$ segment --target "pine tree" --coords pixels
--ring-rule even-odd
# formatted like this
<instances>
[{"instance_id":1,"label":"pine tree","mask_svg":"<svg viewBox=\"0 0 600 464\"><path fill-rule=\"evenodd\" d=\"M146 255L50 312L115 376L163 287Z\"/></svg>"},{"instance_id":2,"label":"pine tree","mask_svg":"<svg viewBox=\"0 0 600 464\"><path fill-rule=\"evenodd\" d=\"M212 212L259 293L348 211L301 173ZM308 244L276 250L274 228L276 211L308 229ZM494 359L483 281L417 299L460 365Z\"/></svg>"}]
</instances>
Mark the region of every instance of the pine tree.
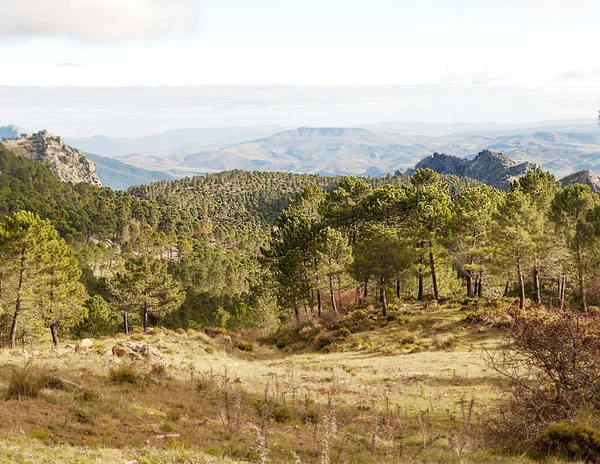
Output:
<instances>
[{"instance_id":1,"label":"pine tree","mask_svg":"<svg viewBox=\"0 0 600 464\"><path fill-rule=\"evenodd\" d=\"M118 309L122 312L124 319L125 332L128 332L127 314L131 312L138 312L142 319L145 332L148 328L150 316L161 317L173 312L181 306L185 297L180 283L174 279L168 271L168 267L166 262L149 254L144 254L139 257L133 258L124 262L122 267L114 275L109 278L109 287L114 301Z\"/></svg>"},{"instance_id":2,"label":"pine tree","mask_svg":"<svg viewBox=\"0 0 600 464\"><path fill-rule=\"evenodd\" d=\"M491 251L491 241L493 218L503 200L501 192L491 186L480 186L467 189L456 201L454 207L454 216L452 222L453 235L452 246L455 261L466 277L467 297L482 296L483 290L483 277L488 267ZM477 292L473 290L476 282Z\"/></svg>"},{"instance_id":3,"label":"pine tree","mask_svg":"<svg viewBox=\"0 0 600 464\"><path fill-rule=\"evenodd\" d=\"M36 292L42 281L41 264L45 256L47 243L54 240L58 240L58 234L48 220L42 220L36 215L30 212L21 211L5 218L0 226L0 263L2 280L1 284L3 305L4 310L9 313L11 321L9 337L9 347L15 348L19 320L23 314L33 312L30 316L35 319L37 317Z\"/></svg>"},{"instance_id":4,"label":"pine tree","mask_svg":"<svg viewBox=\"0 0 600 464\"><path fill-rule=\"evenodd\" d=\"M579 289L580 305L582 310L587 310L586 287L585 279L591 262L594 257L594 250L596 243L596 237L594 233L594 226L590 219L593 209L598 203L598 197L592 193L587 185L575 184L558 191L551 203L550 210L550 216L562 238L564 244L569 251L572 264L576 270Z\"/></svg>"},{"instance_id":5,"label":"pine tree","mask_svg":"<svg viewBox=\"0 0 600 464\"><path fill-rule=\"evenodd\" d=\"M58 346L58 331L70 329L83 319L86 313L84 303L88 296L84 286L80 282L81 272L73 252L62 239L55 239L46 242L39 266L39 281L35 295L38 310L45 327L49 328L51 332L53 343Z\"/></svg>"}]
</instances>

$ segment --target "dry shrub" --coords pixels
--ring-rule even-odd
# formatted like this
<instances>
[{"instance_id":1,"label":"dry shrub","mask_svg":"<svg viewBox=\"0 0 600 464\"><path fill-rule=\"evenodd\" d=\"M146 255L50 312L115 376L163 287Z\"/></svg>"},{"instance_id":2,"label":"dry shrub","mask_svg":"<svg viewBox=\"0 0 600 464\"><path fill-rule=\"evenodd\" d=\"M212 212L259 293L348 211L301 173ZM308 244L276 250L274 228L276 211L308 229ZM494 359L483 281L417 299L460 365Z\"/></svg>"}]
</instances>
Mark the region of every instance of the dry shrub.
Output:
<instances>
[{"instance_id":1,"label":"dry shrub","mask_svg":"<svg viewBox=\"0 0 600 464\"><path fill-rule=\"evenodd\" d=\"M23 398L36 398L44 386L42 380L44 375L28 364L20 368L15 369L10 377L7 395L7 399L10 399L14 398L19 400Z\"/></svg>"},{"instance_id":2,"label":"dry shrub","mask_svg":"<svg viewBox=\"0 0 600 464\"><path fill-rule=\"evenodd\" d=\"M109 372L109 377L111 381L116 383L123 384L135 384L139 382L141 378L135 365L133 364L128 364L120 365L116 367L112 367Z\"/></svg>"},{"instance_id":3,"label":"dry shrub","mask_svg":"<svg viewBox=\"0 0 600 464\"><path fill-rule=\"evenodd\" d=\"M488 364L506 380L504 388L505 398L500 402L497 413L488 424L490 438L505 446L520 448L531 445L536 438L552 424L563 422L575 424L583 417L600 418L600 318L596 312L581 313L570 310L562 310L541 308L537 310L521 311L515 310L511 312L513 321L508 331L508 339L497 353L488 355Z\"/></svg>"}]
</instances>

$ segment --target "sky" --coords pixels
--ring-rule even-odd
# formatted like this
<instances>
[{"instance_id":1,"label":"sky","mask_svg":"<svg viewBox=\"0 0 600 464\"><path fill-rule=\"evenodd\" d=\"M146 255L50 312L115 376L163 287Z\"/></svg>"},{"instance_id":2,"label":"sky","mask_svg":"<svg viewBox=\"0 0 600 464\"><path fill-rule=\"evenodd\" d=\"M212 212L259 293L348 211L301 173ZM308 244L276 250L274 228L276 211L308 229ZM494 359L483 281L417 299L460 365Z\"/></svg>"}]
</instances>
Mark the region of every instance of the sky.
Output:
<instances>
[{"instance_id":1,"label":"sky","mask_svg":"<svg viewBox=\"0 0 600 464\"><path fill-rule=\"evenodd\" d=\"M341 125L373 123L386 120L463 121L489 121L508 122L544 119L593 118L600 103L600 47L596 34L600 2L593 0L111 0L0 0L0 47L4 71L0 72L0 124L14 124L35 129L45 127L73 137L101 133L108 135L135 135L180 127L268 124L301 125Z\"/></svg>"}]
</instances>

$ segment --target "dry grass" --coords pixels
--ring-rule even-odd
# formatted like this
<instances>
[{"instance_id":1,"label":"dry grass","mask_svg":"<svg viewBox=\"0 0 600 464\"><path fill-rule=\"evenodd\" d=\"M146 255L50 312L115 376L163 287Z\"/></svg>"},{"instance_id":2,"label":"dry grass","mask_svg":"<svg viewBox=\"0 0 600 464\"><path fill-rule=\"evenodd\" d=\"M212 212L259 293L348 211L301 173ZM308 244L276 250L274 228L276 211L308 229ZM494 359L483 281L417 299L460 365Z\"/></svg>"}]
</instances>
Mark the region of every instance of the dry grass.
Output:
<instances>
[{"instance_id":1,"label":"dry grass","mask_svg":"<svg viewBox=\"0 0 600 464\"><path fill-rule=\"evenodd\" d=\"M0 456L31 453L33 459L12 459L5 462L45 462L38 448L47 446L56 462L179 462L364 463L486 463L531 462L525 458L490 454L478 442L477 424L490 402L498 396L497 381L486 369L480 354L483 347L495 347L497 332L464 323L465 313L459 308L427 308L415 304L399 307L401 322L374 320L372 330L357 333L337 342L330 354L305 350L299 353L286 353L275 348L254 344L253 351L240 350L221 334L211 338L199 333L156 333L134 336L157 346L166 358L168 374L153 372L150 364L135 373L146 381L121 383L121 373L132 367L107 354L61 348L51 351L48 345L33 348L37 363L51 367L56 378L82 386L77 390L46 389L33 401L6 401L0 411ZM0 356L0 388L7 390L6 375L18 360L4 352ZM108 348L118 340L101 340ZM80 461L71 461L73 455L82 456ZM362 348L356 345L359 338L363 340ZM223 455L232 461L219 460Z\"/></svg>"}]
</instances>

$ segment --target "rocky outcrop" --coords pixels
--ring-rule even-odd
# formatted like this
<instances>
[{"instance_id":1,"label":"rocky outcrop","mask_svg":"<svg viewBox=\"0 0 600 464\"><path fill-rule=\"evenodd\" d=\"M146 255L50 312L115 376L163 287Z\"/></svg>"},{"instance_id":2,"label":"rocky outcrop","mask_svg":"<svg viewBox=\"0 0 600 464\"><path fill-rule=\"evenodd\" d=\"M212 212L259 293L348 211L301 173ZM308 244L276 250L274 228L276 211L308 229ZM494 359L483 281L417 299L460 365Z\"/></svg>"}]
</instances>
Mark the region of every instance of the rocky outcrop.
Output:
<instances>
[{"instance_id":1,"label":"rocky outcrop","mask_svg":"<svg viewBox=\"0 0 600 464\"><path fill-rule=\"evenodd\" d=\"M82 151L72 148L58 137L46 131L42 131L30 135L24 134L22 138L7 139L2 142L5 147L17 155L40 162L51 170L61 181L75 184L85 182L100 186L101 183L96 172L95 165L86 157Z\"/></svg>"},{"instance_id":2,"label":"rocky outcrop","mask_svg":"<svg viewBox=\"0 0 600 464\"><path fill-rule=\"evenodd\" d=\"M559 181L564 186L569 186L575 184L581 184L588 185L591 191L597 194L600 194L600 176L590 170L584 170L569 175Z\"/></svg>"},{"instance_id":3,"label":"rocky outcrop","mask_svg":"<svg viewBox=\"0 0 600 464\"><path fill-rule=\"evenodd\" d=\"M455 156L436 153L422 160L416 165L414 170L411 170L407 173L412 174L416 169L429 168L441 174L451 174L461 177L469 177L500 189L507 190L511 181L524 175L528 172L540 166L527 162L518 164L506 155L488 150L484 150L471 160Z\"/></svg>"}]
</instances>

